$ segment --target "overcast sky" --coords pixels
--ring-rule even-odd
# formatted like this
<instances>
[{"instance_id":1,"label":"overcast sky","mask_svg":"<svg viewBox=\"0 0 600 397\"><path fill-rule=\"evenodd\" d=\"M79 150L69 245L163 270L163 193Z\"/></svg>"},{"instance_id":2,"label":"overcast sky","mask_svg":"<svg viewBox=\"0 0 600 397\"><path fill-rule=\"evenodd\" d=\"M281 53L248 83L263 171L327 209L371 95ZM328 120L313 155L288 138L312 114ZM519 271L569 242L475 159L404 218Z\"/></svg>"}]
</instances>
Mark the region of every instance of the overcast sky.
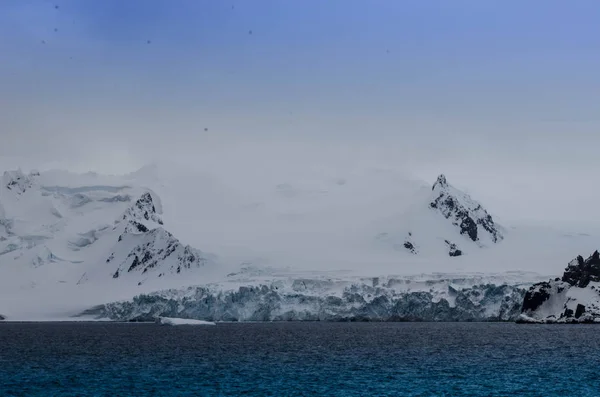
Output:
<instances>
[{"instance_id":1,"label":"overcast sky","mask_svg":"<svg viewBox=\"0 0 600 397\"><path fill-rule=\"evenodd\" d=\"M0 9L0 154L8 165L24 157L36 162L52 162L109 172L126 172L155 159L216 159L210 172L251 168L254 162L270 163L284 171L291 161L310 166L316 161L342 168L357 162L366 167L394 167L431 181L443 171L453 183L465 188L507 218L600 219L596 185L600 142L600 4L597 0L569 2L556 0L533 1L255 0L1 0Z\"/></svg>"}]
</instances>

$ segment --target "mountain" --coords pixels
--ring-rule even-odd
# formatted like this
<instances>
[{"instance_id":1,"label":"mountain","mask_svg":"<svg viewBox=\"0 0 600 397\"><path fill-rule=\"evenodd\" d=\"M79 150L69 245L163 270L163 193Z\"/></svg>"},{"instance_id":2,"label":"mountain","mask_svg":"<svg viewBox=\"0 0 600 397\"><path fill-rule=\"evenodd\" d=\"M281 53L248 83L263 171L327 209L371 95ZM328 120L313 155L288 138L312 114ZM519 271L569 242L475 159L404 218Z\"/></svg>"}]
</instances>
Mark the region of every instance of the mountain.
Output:
<instances>
[{"instance_id":1,"label":"mountain","mask_svg":"<svg viewBox=\"0 0 600 397\"><path fill-rule=\"evenodd\" d=\"M596 251L586 259L579 256L570 262L564 272L562 278L557 278L544 282L537 283L530 287L524 297L520 322L545 323L600 323L600 253Z\"/></svg>"},{"instance_id":2,"label":"mountain","mask_svg":"<svg viewBox=\"0 0 600 397\"><path fill-rule=\"evenodd\" d=\"M476 249L488 247L501 242L506 232L504 227L498 225L487 211L480 203L474 200L466 193L450 185L444 175L440 175L432 186L430 194L422 195L404 216L397 220L398 224L403 224L403 229L394 233L382 232L375 236L378 240L392 245L395 249L408 252L414 255L429 255L439 253L452 257L458 257Z\"/></svg>"},{"instance_id":3,"label":"mountain","mask_svg":"<svg viewBox=\"0 0 600 397\"><path fill-rule=\"evenodd\" d=\"M102 282L111 278L125 278L132 283L140 285L149 277L162 277L215 264L216 258L181 242L165 228L161 216L161 203L154 193L147 189L121 184L87 184L74 186L64 185L50 185L39 172L26 174L19 170L4 173L0 190L0 262L3 267L54 268L55 272L69 271L64 277L72 279L76 277L78 283Z\"/></svg>"},{"instance_id":4,"label":"mountain","mask_svg":"<svg viewBox=\"0 0 600 397\"><path fill-rule=\"evenodd\" d=\"M25 172L19 169L3 173L0 186L0 314L10 320L50 320L71 318L82 313L115 319L140 319L149 313L170 317L192 316L198 319L250 319L479 320L510 320L519 315L523 297L530 286L560 271L560 260L568 261L573 253L591 249L595 244L594 233L568 232L541 227L500 226L484 207L440 176L433 186L398 173L378 169L344 173L331 172L262 179L219 178L190 168L173 165L156 164L125 175L78 174L57 170Z\"/></svg>"},{"instance_id":5,"label":"mountain","mask_svg":"<svg viewBox=\"0 0 600 397\"><path fill-rule=\"evenodd\" d=\"M116 224L114 229L121 231L116 243L106 261L107 264L117 264L118 266L112 277L117 278L124 274L136 272L143 274L150 272L156 272L160 278L165 275L202 267L215 261L216 257L204 253L188 245L184 246L180 241L162 227L163 222L156 210L152 196L149 192L146 192L131 206L126 210L122 217Z\"/></svg>"}]
</instances>

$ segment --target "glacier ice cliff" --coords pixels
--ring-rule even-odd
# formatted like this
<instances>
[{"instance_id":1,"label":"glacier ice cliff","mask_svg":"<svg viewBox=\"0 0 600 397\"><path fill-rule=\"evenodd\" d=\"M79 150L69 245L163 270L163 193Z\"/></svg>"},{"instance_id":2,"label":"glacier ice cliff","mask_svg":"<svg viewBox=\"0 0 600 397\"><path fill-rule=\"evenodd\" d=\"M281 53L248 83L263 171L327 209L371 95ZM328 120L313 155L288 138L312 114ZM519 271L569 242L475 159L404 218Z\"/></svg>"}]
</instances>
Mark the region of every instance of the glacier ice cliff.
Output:
<instances>
[{"instance_id":1,"label":"glacier ice cliff","mask_svg":"<svg viewBox=\"0 0 600 397\"><path fill-rule=\"evenodd\" d=\"M215 284L191 287L179 290L174 289L139 295L129 301L116 302L100 305L85 311L83 315L122 321L153 321L159 317L173 317L213 321L513 321L519 316L527 285L489 283L482 279L464 279L457 277L422 279L386 277L365 278L358 280L292 278L244 284Z\"/></svg>"}]
</instances>

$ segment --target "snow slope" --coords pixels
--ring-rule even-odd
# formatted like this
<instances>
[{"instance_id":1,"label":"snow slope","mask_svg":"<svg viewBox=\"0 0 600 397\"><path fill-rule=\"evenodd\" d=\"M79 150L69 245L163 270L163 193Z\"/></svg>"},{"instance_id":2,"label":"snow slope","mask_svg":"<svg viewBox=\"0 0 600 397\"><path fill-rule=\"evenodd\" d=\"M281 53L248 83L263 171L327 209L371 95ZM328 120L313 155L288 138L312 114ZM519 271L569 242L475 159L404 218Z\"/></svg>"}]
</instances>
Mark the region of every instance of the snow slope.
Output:
<instances>
[{"instance_id":1,"label":"snow slope","mask_svg":"<svg viewBox=\"0 0 600 397\"><path fill-rule=\"evenodd\" d=\"M249 180L242 187L233 181L213 177L176 164L153 164L128 175L108 176L93 173L75 174L64 171L25 172L17 170L4 173L0 187L0 312L9 319L52 319L69 317L110 302L126 302L139 295L148 296L158 291L185 297L189 288L208 288L216 298L250 287L270 290L282 285L283 291L275 290L283 301L296 299L298 282L319 284L323 279L335 280L328 287L311 292L306 298L326 302L343 299L346 289L357 288L367 304L375 296L367 287L374 278L401 280L414 284L417 277L423 287L408 290L389 286L382 293L391 303L415 293L425 293L422 302L447 302L450 308L456 288L471 297L489 290L496 298L487 300L483 312L465 309L473 319L500 316L497 298L518 296L525 283L532 284L560 271L561 265L576 253L594 248L594 234L567 233L543 227L499 225L482 205L441 178L433 186L388 170L353 170L344 174L312 172L287 180L278 178ZM479 286L486 285L510 285L510 291L499 291ZM410 237L415 253L403 245ZM441 287L431 290L424 287L433 283ZM255 315L240 315L239 319L250 319ZM178 313L166 312L168 317L178 317ZM472 280L453 284L454 279Z\"/></svg>"}]
</instances>

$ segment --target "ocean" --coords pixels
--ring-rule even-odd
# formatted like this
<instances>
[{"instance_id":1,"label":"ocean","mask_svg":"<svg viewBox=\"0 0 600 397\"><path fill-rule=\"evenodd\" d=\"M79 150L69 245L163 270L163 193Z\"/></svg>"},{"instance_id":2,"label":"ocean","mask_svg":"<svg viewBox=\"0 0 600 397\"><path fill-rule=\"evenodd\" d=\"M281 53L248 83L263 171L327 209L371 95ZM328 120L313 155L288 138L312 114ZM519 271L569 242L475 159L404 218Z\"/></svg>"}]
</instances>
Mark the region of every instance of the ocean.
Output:
<instances>
[{"instance_id":1,"label":"ocean","mask_svg":"<svg viewBox=\"0 0 600 397\"><path fill-rule=\"evenodd\" d=\"M0 396L228 396L232 395L267 396L600 396L600 327L592 325L518 325L510 323L356 323L287 322L283 323L220 323L215 326L165 326L143 323L0 323Z\"/></svg>"}]
</instances>

